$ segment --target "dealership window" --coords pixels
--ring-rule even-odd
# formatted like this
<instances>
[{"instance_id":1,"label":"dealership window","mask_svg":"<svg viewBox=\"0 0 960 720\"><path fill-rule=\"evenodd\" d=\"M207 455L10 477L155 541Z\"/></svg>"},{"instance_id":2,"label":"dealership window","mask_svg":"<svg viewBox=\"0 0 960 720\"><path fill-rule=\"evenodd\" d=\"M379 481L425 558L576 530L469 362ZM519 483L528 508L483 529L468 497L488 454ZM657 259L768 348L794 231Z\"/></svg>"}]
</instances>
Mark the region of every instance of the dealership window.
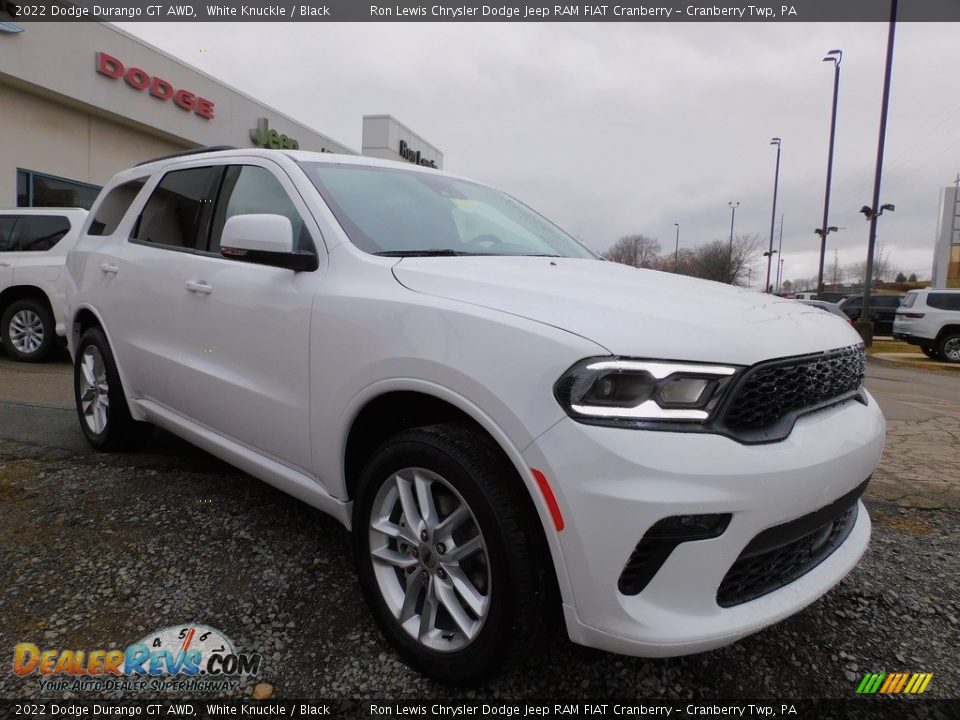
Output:
<instances>
[{"instance_id":1,"label":"dealership window","mask_svg":"<svg viewBox=\"0 0 960 720\"><path fill-rule=\"evenodd\" d=\"M219 179L221 167L201 167L169 172L163 178L151 195L143 209L134 232L134 238L142 242L176 248L195 249L197 241L209 223L209 216L216 185Z\"/></svg>"},{"instance_id":2,"label":"dealership window","mask_svg":"<svg viewBox=\"0 0 960 720\"><path fill-rule=\"evenodd\" d=\"M17 169L17 206L22 207L76 207L90 209L101 187L37 172L21 169Z\"/></svg>"}]
</instances>

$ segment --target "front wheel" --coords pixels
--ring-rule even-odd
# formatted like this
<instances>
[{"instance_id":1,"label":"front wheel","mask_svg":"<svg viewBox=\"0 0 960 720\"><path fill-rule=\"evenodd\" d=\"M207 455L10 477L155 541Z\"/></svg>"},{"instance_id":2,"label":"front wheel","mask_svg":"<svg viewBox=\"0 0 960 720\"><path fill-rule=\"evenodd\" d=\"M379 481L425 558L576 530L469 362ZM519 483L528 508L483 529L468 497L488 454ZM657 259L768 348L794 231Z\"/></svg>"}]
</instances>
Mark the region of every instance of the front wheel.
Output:
<instances>
[{"instance_id":1,"label":"front wheel","mask_svg":"<svg viewBox=\"0 0 960 720\"><path fill-rule=\"evenodd\" d=\"M381 630L408 663L425 674L442 681L463 684L476 683L523 655L545 628L552 580L546 569L552 567L532 504L505 461L483 436L463 425L444 424L404 431L385 443L371 458L360 479L353 514L353 544L361 587Z\"/></svg>"},{"instance_id":2,"label":"front wheel","mask_svg":"<svg viewBox=\"0 0 960 720\"><path fill-rule=\"evenodd\" d=\"M90 445L99 450L133 449L140 446L153 428L150 424L134 420L130 414L113 354L105 335L99 328L93 327L85 331L81 337L75 354L74 373L75 403L82 431Z\"/></svg>"},{"instance_id":3,"label":"front wheel","mask_svg":"<svg viewBox=\"0 0 960 720\"><path fill-rule=\"evenodd\" d=\"M960 363L960 333L953 331L944 334L939 340L937 344L937 349L940 359L953 363Z\"/></svg>"},{"instance_id":4,"label":"front wheel","mask_svg":"<svg viewBox=\"0 0 960 720\"><path fill-rule=\"evenodd\" d=\"M937 351L931 346L925 345L920 347L923 354L929 358L934 359L939 359L940 357Z\"/></svg>"}]
</instances>

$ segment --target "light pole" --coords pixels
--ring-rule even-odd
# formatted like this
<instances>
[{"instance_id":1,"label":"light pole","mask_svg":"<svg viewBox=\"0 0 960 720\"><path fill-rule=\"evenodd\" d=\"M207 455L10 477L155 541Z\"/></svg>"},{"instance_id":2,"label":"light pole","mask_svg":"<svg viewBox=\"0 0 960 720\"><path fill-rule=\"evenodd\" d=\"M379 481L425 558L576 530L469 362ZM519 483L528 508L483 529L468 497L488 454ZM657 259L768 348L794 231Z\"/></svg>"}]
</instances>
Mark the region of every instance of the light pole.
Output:
<instances>
[{"instance_id":1,"label":"light pole","mask_svg":"<svg viewBox=\"0 0 960 720\"><path fill-rule=\"evenodd\" d=\"M733 277L731 277L732 263L732 252L733 240L734 226L735 212L741 202L738 201L735 203L731 201L727 203L731 210L731 219L729 243L728 256L728 265L727 269L728 281L731 285L733 282Z\"/></svg>"},{"instance_id":2,"label":"light pole","mask_svg":"<svg viewBox=\"0 0 960 720\"><path fill-rule=\"evenodd\" d=\"M834 62L834 83L828 157L825 192L823 218L820 235L821 241L817 289L818 295L823 292L823 280L826 242L827 236L831 229L828 224L834 150L838 100L838 92L840 76L840 66L842 58L842 51L838 49L828 51L822 62Z\"/></svg>"},{"instance_id":3,"label":"light pole","mask_svg":"<svg viewBox=\"0 0 960 720\"><path fill-rule=\"evenodd\" d=\"M679 237L680 227L678 223L674 223L676 230L676 235L675 258L675 263L674 272L677 273L678 272L679 250Z\"/></svg>"},{"instance_id":4,"label":"light pole","mask_svg":"<svg viewBox=\"0 0 960 720\"><path fill-rule=\"evenodd\" d=\"M776 288L777 295L779 294L781 289L781 281L783 272L784 260L782 255L779 261L779 269L777 277Z\"/></svg>"},{"instance_id":5,"label":"light pole","mask_svg":"<svg viewBox=\"0 0 960 720\"><path fill-rule=\"evenodd\" d=\"M840 229L835 226L826 226L823 228L818 228L814 229L814 233L820 236L821 240L820 263L817 287L817 297L819 298L824 289L823 274L824 276L824 258L826 238L829 233L838 231Z\"/></svg>"},{"instance_id":6,"label":"light pole","mask_svg":"<svg viewBox=\"0 0 960 720\"><path fill-rule=\"evenodd\" d=\"M770 285L771 263L772 257L774 253L773 246L776 207L778 188L780 160L781 154L781 139L776 137L771 139L770 145L776 145L777 149L772 208L769 245L768 252L764 254L767 256L767 270L766 277L765 292L770 293L772 289Z\"/></svg>"},{"instance_id":7,"label":"light pole","mask_svg":"<svg viewBox=\"0 0 960 720\"><path fill-rule=\"evenodd\" d=\"M872 345L874 325L869 315L870 286L872 281L873 259L875 248L877 219L884 209L894 210L892 205L885 205L876 211L879 202L888 108L893 57L898 0L891 0L890 16L885 64L878 143L872 206L862 208L861 212L868 211L864 213L870 222L864 284L863 301L861 318L857 325L857 329L868 348Z\"/></svg>"}]
</instances>

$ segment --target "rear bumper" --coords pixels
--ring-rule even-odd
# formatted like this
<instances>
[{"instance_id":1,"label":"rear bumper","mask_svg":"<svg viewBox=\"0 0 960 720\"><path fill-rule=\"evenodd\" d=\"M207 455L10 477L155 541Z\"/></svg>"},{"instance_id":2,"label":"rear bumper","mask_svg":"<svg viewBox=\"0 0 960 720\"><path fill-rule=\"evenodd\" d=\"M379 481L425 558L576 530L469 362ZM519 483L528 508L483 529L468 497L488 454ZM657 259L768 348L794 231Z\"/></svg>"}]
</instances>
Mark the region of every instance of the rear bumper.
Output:
<instances>
[{"instance_id":1,"label":"rear bumper","mask_svg":"<svg viewBox=\"0 0 960 720\"><path fill-rule=\"evenodd\" d=\"M907 331L898 330L895 325L892 335L895 338L911 344L922 346L932 346L934 343L934 339L921 337L913 334Z\"/></svg>"},{"instance_id":2,"label":"rear bumper","mask_svg":"<svg viewBox=\"0 0 960 720\"><path fill-rule=\"evenodd\" d=\"M529 465L544 470L556 494L566 525L559 537L573 598L564 608L569 636L574 642L619 653L655 657L699 652L725 645L795 613L828 591L854 567L869 543L870 519L862 504L850 532L828 556L796 579L755 599L721 608L717 591L745 548L761 533L824 509L854 490L872 473L883 448L884 419L875 401L868 395L868 405L853 401L800 418L788 439L765 445L743 445L724 437L702 434L656 432L586 426L565 419L539 438L524 452ZM720 536L677 544L641 592L630 596L620 591L618 581L639 540L657 522L669 517L713 513L731 515Z\"/></svg>"}]
</instances>

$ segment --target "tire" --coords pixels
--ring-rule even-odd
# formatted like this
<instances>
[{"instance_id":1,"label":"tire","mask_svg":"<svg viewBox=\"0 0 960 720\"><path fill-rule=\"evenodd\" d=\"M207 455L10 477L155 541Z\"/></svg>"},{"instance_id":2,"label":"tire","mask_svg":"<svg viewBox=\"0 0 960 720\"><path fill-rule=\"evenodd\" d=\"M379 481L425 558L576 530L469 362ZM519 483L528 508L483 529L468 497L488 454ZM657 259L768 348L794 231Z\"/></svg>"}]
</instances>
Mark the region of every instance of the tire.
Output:
<instances>
[{"instance_id":1,"label":"tire","mask_svg":"<svg viewBox=\"0 0 960 720\"><path fill-rule=\"evenodd\" d=\"M76 407L81 428L89 444L100 451L138 449L152 431L152 425L134 420L131 416L111 349L101 328L93 327L86 330L81 337L75 354L74 369L74 386Z\"/></svg>"},{"instance_id":2,"label":"tire","mask_svg":"<svg viewBox=\"0 0 960 720\"><path fill-rule=\"evenodd\" d=\"M937 360L941 358L939 354L932 346L928 346L920 346L921 351L929 358Z\"/></svg>"},{"instance_id":3,"label":"tire","mask_svg":"<svg viewBox=\"0 0 960 720\"><path fill-rule=\"evenodd\" d=\"M956 331L948 331L939 338L936 346L939 359L947 362L956 363L960 363L960 332Z\"/></svg>"},{"instance_id":4,"label":"tire","mask_svg":"<svg viewBox=\"0 0 960 720\"><path fill-rule=\"evenodd\" d=\"M553 568L539 521L528 495L503 457L486 437L462 424L441 424L404 431L390 439L374 453L360 476L353 511L353 548L362 592L381 630L407 663L426 675L445 683L473 685L520 660L548 629L558 607ZM431 510L420 516L428 488Z\"/></svg>"},{"instance_id":5,"label":"tire","mask_svg":"<svg viewBox=\"0 0 960 720\"><path fill-rule=\"evenodd\" d=\"M40 362L48 359L56 347L55 324L51 311L41 299L25 298L11 303L4 312L0 321L3 347L12 358L22 362Z\"/></svg>"}]
</instances>

